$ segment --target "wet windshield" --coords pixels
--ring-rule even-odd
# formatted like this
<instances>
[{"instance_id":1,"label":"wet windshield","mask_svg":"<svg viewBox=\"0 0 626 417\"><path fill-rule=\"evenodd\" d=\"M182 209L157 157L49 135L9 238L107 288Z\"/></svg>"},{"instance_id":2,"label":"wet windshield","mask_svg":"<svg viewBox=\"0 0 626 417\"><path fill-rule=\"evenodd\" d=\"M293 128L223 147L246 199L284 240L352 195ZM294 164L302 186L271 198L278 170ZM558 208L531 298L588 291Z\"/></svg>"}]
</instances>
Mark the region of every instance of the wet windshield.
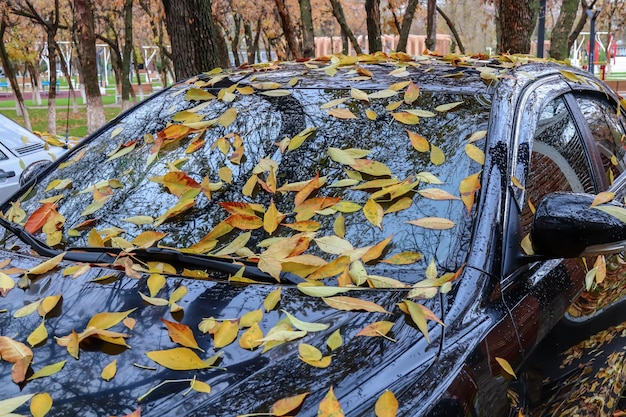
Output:
<instances>
[{"instance_id":1,"label":"wet windshield","mask_svg":"<svg viewBox=\"0 0 626 417\"><path fill-rule=\"evenodd\" d=\"M218 87L209 79L177 86L134 110L85 146L40 183L21 202L27 228L58 249L83 246L132 248L156 245L192 252L258 261L260 268L272 275L284 270L315 279L337 276L356 262L371 275L384 276L410 283L424 279L421 273L433 261L440 272L457 270L464 261L471 232L473 198L479 187L482 151L489 109L484 98L465 94L421 91L407 81L394 89L379 90L299 88L260 80ZM8 217L17 217L15 204Z\"/></svg>"}]
</instances>

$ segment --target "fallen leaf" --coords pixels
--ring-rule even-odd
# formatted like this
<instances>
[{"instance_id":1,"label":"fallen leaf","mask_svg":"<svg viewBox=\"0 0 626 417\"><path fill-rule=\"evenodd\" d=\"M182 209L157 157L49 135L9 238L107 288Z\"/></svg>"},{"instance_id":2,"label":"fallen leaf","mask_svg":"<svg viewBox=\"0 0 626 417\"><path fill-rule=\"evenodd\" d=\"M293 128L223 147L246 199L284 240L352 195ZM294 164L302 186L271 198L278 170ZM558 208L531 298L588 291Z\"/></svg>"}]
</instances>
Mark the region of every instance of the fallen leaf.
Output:
<instances>
[{"instance_id":1,"label":"fallen leaf","mask_svg":"<svg viewBox=\"0 0 626 417\"><path fill-rule=\"evenodd\" d=\"M191 370L204 369L209 367L195 352L188 348L184 347L179 347L177 348L146 352L146 356L163 367L174 370Z\"/></svg>"},{"instance_id":2,"label":"fallen leaf","mask_svg":"<svg viewBox=\"0 0 626 417\"><path fill-rule=\"evenodd\" d=\"M452 110L456 108L464 103L463 101L458 101L460 102L455 102L441 105L436 107L434 111L443 112L447 112Z\"/></svg>"},{"instance_id":3,"label":"fallen leaf","mask_svg":"<svg viewBox=\"0 0 626 417\"><path fill-rule=\"evenodd\" d=\"M43 320L38 327L27 337L27 341L31 346L35 346L45 341L48 337L48 332L44 324Z\"/></svg>"},{"instance_id":4,"label":"fallen leaf","mask_svg":"<svg viewBox=\"0 0 626 417\"><path fill-rule=\"evenodd\" d=\"M334 394L332 386L329 389L329 390L325 396L320 403L317 414L317 417L342 417L345 415L343 410L339 402Z\"/></svg>"},{"instance_id":5,"label":"fallen leaf","mask_svg":"<svg viewBox=\"0 0 626 417\"><path fill-rule=\"evenodd\" d=\"M238 340L239 346L243 348L243 349L252 350L261 345L260 339L264 337L261 329L258 323L253 323L246 331L242 333Z\"/></svg>"},{"instance_id":6,"label":"fallen leaf","mask_svg":"<svg viewBox=\"0 0 626 417\"><path fill-rule=\"evenodd\" d=\"M393 392L389 390L385 390L379 397L376 402L375 407L375 411L376 417L395 417L397 414L399 405L397 400Z\"/></svg>"},{"instance_id":7,"label":"fallen leaf","mask_svg":"<svg viewBox=\"0 0 626 417\"><path fill-rule=\"evenodd\" d=\"M290 413L295 410L302 406L303 402L309 394L309 391L301 394L281 399L275 402L271 407L270 412L272 415L279 416L291 415Z\"/></svg>"},{"instance_id":8,"label":"fallen leaf","mask_svg":"<svg viewBox=\"0 0 626 417\"><path fill-rule=\"evenodd\" d=\"M296 318L296 317L284 310L280 310L287 315L289 321L293 326L299 330L301 330L309 332L313 332L326 330L329 326L328 324L318 323L305 322Z\"/></svg>"},{"instance_id":9,"label":"fallen leaf","mask_svg":"<svg viewBox=\"0 0 626 417\"><path fill-rule=\"evenodd\" d=\"M194 336L192 330L188 326L181 323L172 322L165 319L161 318L161 320L166 326L168 330L168 334L173 342L178 343L186 347L202 350L199 346Z\"/></svg>"},{"instance_id":10,"label":"fallen leaf","mask_svg":"<svg viewBox=\"0 0 626 417\"><path fill-rule=\"evenodd\" d=\"M101 373L101 378L106 381L110 381L115 375L117 371L117 359L115 359L104 367Z\"/></svg>"},{"instance_id":11,"label":"fallen leaf","mask_svg":"<svg viewBox=\"0 0 626 417\"><path fill-rule=\"evenodd\" d=\"M8 275L2 272L0 272L0 295L4 297L15 287L15 281Z\"/></svg>"},{"instance_id":12,"label":"fallen leaf","mask_svg":"<svg viewBox=\"0 0 626 417\"><path fill-rule=\"evenodd\" d=\"M28 381L53 375L62 370L65 365L67 361L65 360L49 365L45 366L36 372L28 378Z\"/></svg>"},{"instance_id":13,"label":"fallen leaf","mask_svg":"<svg viewBox=\"0 0 626 417\"><path fill-rule=\"evenodd\" d=\"M368 325L356 334L356 336L367 336L374 337L383 336L387 334L395 323L388 321L378 321Z\"/></svg>"},{"instance_id":14,"label":"fallen leaf","mask_svg":"<svg viewBox=\"0 0 626 417\"><path fill-rule=\"evenodd\" d=\"M333 297L327 297L321 298L325 303L331 307L339 310L350 311L360 310L364 311L373 312L390 313L379 305L373 302L352 297L346 296L335 296Z\"/></svg>"},{"instance_id":15,"label":"fallen leaf","mask_svg":"<svg viewBox=\"0 0 626 417\"><path fill-rule=\"evenodd\" d=\"M227 346L233 342L234 342L237 337L239 330L239 325L238 320L224 320L214 335L214 348L217 349Z\"/></svg>"},{"instance_id":16,"label":"fallen leaf","mask_svg":"<svg viewBox=\"0 0 626 417\"><path fill-rule=\"evenodd\" d=\"M24 344L6 336L0 336L0 358L5 361L13 363L12 373L12 378L13 382L18 383L24 381L27 370L33 357L33 351Z\"/></svg>"},{"instance_id":17,"label":"fallen leaf","mask_svg":"<svg viewBox=\"0 0 626 417\"><path fill-rule=\"evenodd\" d=\"M498 357L495 357L495 359L505 372L515 378L517 378L517 377L512 367L506 359Z\"/></svg>"},{"instance_id":18,"label":"fallen leaf","mask_svg":"<svg viewBox=\"0 0 626 417\"><path fill-rule=\"evenodd\" d=\"M48 272L57 266L62 260L65 254L65 252L53 257L42 263L26 271L26 275L39 275Z\"/></svg>"},{"instance_id":19,"label":"fallen leaf","mask_svg":"<svg viewBox=\"0 0 626 417\"><path fill-rule=\"evenodd\" d=\"M430 229L443 230L453 228L455 225L455 223L449 219L436 217L427 217L416 220L407 221L407 223L417 226Z\"/></svg>"}]
</instances>

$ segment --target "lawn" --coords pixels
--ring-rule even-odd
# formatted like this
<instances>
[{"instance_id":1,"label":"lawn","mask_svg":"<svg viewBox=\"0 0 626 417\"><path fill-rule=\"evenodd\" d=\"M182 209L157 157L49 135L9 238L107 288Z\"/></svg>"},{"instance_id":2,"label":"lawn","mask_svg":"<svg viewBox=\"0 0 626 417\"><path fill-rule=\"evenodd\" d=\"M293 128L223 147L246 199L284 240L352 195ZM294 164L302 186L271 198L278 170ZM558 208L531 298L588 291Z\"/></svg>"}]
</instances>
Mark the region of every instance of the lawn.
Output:
<instances>
[{"instance_id":1,"label":"lawn","mask_svg":"<svg viewBox=\"0 0 626 417\"><path fill-rule=\"evenodd\" d=\"M65 135L66 123L69 129L69 135L82 138L87 135L86 123L85 125L86 115L86 108L83 106L79 106L78 113L73 113L71 105L68 112L67 105L57 107L57 134L61 135ZM28 111L33 131L43 132L47 131L47 118L48 112L46 108L30 108ZM0 106L0 113L14 120L23 126L23 117L16 115L15 104L10 108ZM120 113L122 107L114 106L112 107L105 107L105 117L107 121L112 119Z\"/></svg>"}]
</instances>

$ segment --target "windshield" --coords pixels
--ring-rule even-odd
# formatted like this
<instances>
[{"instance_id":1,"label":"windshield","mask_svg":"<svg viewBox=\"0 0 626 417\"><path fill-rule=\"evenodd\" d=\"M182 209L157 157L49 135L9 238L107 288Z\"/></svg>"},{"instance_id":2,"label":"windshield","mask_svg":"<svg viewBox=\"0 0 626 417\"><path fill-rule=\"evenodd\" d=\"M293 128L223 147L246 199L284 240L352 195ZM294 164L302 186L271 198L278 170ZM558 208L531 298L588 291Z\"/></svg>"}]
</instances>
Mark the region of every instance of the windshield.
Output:
<instances>
[{"instance_id":1,"label":"windshield","mask_svg":"<svg viewBox=\"0 0 626 417\"><path fill-rule=\"evenodd\" d=\"M135 109L74 153L70 159L42 181L21 202L26 228L57 249L88 246L132 248L156 245L202 254L209 254L259 262L259 267L274 276L284 270L312 279L340 277L343 272L365 269L367 276L383 276L409 283L423 280L422 272L432 261L439 271L455 271L465 260L474 215L472 198L478 189L481 156L489 109L484 97L453 93L420 91L408 80L392 89L380 90L298 88L296 82L278 86L259 77L248 82L217 87L218 78L199 80L174 87ZM15 204L7 216L17 218Z\"/></svg>"}]
</instances>

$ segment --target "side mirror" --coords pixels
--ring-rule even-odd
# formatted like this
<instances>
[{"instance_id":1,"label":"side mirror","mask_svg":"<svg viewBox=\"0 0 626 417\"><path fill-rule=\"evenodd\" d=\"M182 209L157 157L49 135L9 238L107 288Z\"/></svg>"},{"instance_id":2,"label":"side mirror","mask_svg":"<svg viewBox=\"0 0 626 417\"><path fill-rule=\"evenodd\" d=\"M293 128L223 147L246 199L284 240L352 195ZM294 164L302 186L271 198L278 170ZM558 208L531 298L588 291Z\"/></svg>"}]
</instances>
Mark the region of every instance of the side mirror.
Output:
<instances>
[{"instance_id":1,"label":"side mirror","mask_svg":"<svg viewBox=\"0 0 626 417\"><path fill-rule=\"evenodd\" d=\"M552 258L574 258L582 255L605 254L620 252L626 248L626 224L616 217L596 207L590 207L596 196L589 194L556 192L545 196L538 206L536 210L531 230L531 239L535 254ZM612 202L603 205L625 208L618 203Z\"/></svg>"}]
</instances>

